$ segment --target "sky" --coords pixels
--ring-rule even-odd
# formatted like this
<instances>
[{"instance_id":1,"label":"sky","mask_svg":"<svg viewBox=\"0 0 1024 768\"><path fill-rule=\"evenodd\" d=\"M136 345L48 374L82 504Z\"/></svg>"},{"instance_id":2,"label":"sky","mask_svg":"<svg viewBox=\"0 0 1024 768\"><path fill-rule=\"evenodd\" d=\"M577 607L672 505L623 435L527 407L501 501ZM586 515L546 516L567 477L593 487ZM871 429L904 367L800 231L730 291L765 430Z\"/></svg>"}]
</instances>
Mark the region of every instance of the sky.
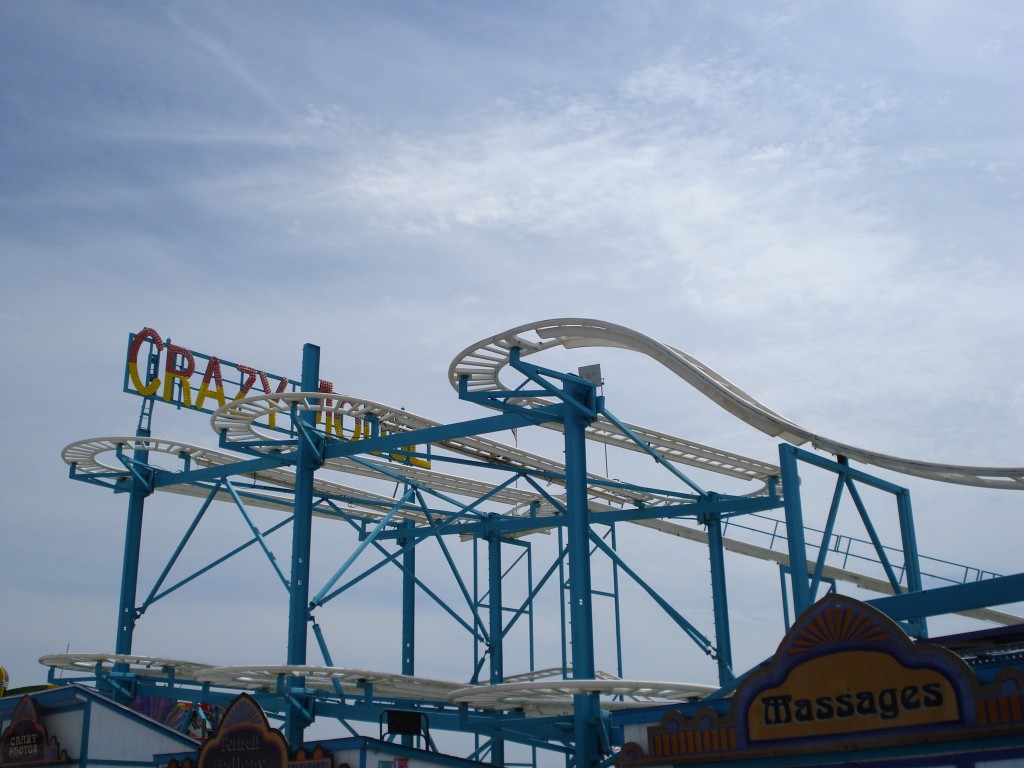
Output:
<instances>
[{"instance_id":1,"label":"sky","mask_svg":"<svg viewBox=\"0 0 1024 768\"><path fill-rule=\"evenodd\" d=\"M341 391L446 422L485 415L450 390L447 365L466 346L515 326L557 317L596 318L630 327L692 354L781 414L829 438L904 457L985 466L1022 466L1024 238L1024 12L1017 2L672 2L80 3L0 3L0 355L4 359L0 587L5 623L0 658L15 686L43 682L42 653L113 651L126 499L69 479L60 451L73 440L134 433L140 400L121 391L128 335L148 326L188 348L298 378L304 342L321 346L321 373ZM287 605L273 574L253 556L151 610L136 630L136 653L217 663L282 663ZM588 350L536 362L567 366L602 363L609 408L621 419L764 460L777 460L776 443L736 421L656 366L620 350ZM937 484L878 473L911 489L922 553L1000 573L1019 572L1020 494ZM398 670L396 574L364 588L333 616L337 666ZM783 634L776 569L733 557L729 600L739 667L770 655ZM698 547L629 532L623 539L704 633L713 634L706 553ZM714 682L714 668L648 613L630 603L625 676ZM196 509L192 500L156 496L147 505L143 575L151 580ZM464 681L471 648L445 654L443 619L424 609L418 673ZM153 435L216 446L205 416L157 407ZM200 537L197 556L222 551L244 531L236 513L226 508ZM355 545L349 530L323 531L324 563ZM561 456L550 436L519 435L521 446ZM546 632L557 619L557 597L538 624ZM611 456L611 475L633 465Z\"/></svg>"}]
</instances>

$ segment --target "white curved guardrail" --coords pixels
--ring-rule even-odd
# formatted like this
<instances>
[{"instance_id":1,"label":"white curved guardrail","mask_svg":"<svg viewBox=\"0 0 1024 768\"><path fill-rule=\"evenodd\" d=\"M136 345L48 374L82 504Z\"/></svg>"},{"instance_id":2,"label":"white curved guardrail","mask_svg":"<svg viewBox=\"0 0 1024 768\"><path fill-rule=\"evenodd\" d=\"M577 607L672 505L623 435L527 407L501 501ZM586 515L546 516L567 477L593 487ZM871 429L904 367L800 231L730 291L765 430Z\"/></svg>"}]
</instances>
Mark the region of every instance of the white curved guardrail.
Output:
<instances>
[{"instance_id":1,"label":"white curved guardrail","mask_svg":"<svg viewBox=\"0 0 1024 768\"><path fill-rule=\"evenodd\" d=\"M779 415L693 357L625 327L594 320L556 319L520 326L467 347L449 366L449 380L456 389L464 376L470 391L510 391L498 377L509 362L509 350L517 347L523 357L554 347L614 347L637 351L657 361L732 414L765 433L797 444L808 442L821 449L898 472L948 482L996 488L1024 489L1024 468L986 468L913 461L857 448L823 437ZM254 445L280 437L280 432L263 431L259 425L274 416L288 419L292 409L314 411L320 419L378 420L382 432L399 433L434 427L440 423L391 406L337 393L293 393L258 396L231 402L212 415L211 426L227 444ZM368 457L328 460L327 468L346 474L373 477L400 476L447 495L489 498L508 507L506 514L538 515L538 529L544 529L543 517L555 513L553 505L538 492L509 487L496 491L492 483ZM140 449L188 460L199 467L222 466L239 460L236 455L166 439L119 436L80 440L65 447L62 458L80 475L110 478L127 474L121 459L106 460L106 454ZM627 428L671 461L761 483L780 472L777 466L692 442L629 423ZM563 463L481 436L471 436L437 443L453 453L496 464L562 474ZM373 519L386 515L395 499L319 478L314 481L316 495L352 498L345 505ZM677 497L590 483L591 509L606 509L642 503L649 508L679 502ZM286 468L260 470L250 478L283 490L279 499L269 492L245 502L289 512L293 505L288 493L294 486L294 472ZM609 421L600 417L588 430L588 438L627 449L643 450ZM703 532L666 521L648 520L640 524L699 540ZM741 547L744 554L768 560L779 559L771 549L729 540L726 546ZM160 487L162 491L205 497L210 489L184 484ZM845 569L836 569L835 577L860 584L867 577ZM1004 624L1016 618L985 608L983 617ZM422 521L422 516L412 509L399 511L398 516ZM539 405L542 400L518 397L519 404ZM891 591L880 581L872 580L872 589ZM233 496L222 488L217 497L230 502ZM314 515L337 516L333 511L314 510Z\"/></svg>"},{"instance_id":2,"label":"white curved guardrail","mask_svg":"<svg viewBox=\"0 0 1024 768\"><path fill-rule=\"evenodd\" d=\"M870 451L827 438L777 414L694 357L623 326L588 319L554 319L520 326L468 346L451 364L448 375L454 389L464 377L470 392L511 391L499 378L514 347L525 357L550 348L616 347L647 355L736 417L764 433L797 445L809 443L820 450L899 473L963 485L1024 490L1024 468L977 467L917 461ZM427 698L485 708L525 708L544 712L565 711L576 692L603 693L602 707L615 708L703 697L713 686L606 679L537 681L537 673L508 679L503 684L477 686L348 668L266 666L220 667L178 660L114 654L56 654L39 658L47 666L85 672L106 671L120 662L139 674L171 676L227 687L274 690L280 675L302 675L311 689L334 690L341 684L350 696L370 685L377 696ZM266 422L271 413L285 415L293 409L316 411L321 417L363 419L372 414L387 433L414 431L440 424L398 408L334 393L292 393L248 398L227 404L211 416L211 426L227 443L252 444L277 437L280 433L262 433L256 423ZM236 455L166 439L117 436L81 440L66 446L61 457L78 474L108 479L127 474L121 459L107 460L105 455L139 449L184 459L204 468L238 462ZM626 427L669 460L738 478L763 481L779 474L777 466L627 423ZM357 462L350 459L330 460L325 466L341 473L381 477L380 468L451 495L484 496L495 489L490 483L366 457ZM454 453L497 464L562 474L563 464L484 437L472 436L439 443ZM392 498L316 478L315 494L358 498L364 514L380 517L395 504ZM591 506L677 503L676 497L590 485ZM286 492L294 487L294 471L283 468L261 470L250 477L285 491L279 501L271 497L249 500L256 505L290 511L292 504ZM529 514L530 504L541 506L540 517L554 510L540 494L505 487L490 497L509 506L515 514ZM588 430L588 439L637 451L643 450L608 420L600 416ZM888 583L834 567L826 574L883 592L892 592ZM639 524L705 542L706 534L665 520L645 520ZM786 556L766 548L727 540L727 547L742 554L782 562ZM969 613L1000 623L1015 623L1017 617L985 609ZM210 489L187 485L163 486L160 490L202 496ZM548 405L538 398L511 398L520 405ZM420 519L414 511L402 511L399 516ZM230 494L222 489L217 496L230 501Z\"/></svg>"},{"instance_id":3,"label":"white curved guardrail","mask_svg":"<svg viewBox=\"0 0 1024 768\"><path fill-rule=\"evenodd\" d=\"M611 347L628 349L650 357L730 413L761 432L796 445L808 443L823 451L903 474L952 483L983 487L1024 490L1024 468L979 467L927 462L897 457L849 445L818 434L776 413L698 360L679 350L626 327L591 319L563 318L526 324L482 340L468 347L449 366L449 381L455 389L465 377L469 392L511 391L499 378L501 370L508 365L510 349L519 348L522 358L558 346L568 349L588 347ZM588 437L604 442L620 442L625 447L631 447L614 436L621 435L608 421L599 418L590 429ZM685 462L716 470L721 459L695 451ZM540 404L535 398L522 398L520 405ZM643 430L637 429L640 436L646 439Z\"/></svg>"},{"instance_id":4,"label":"white curved guardrail","mask_svg":"<svg viewBox=\"0 0 1024 768\"><path fill-rule=\"evenodd\" d=\"M595 679L539 679L562 675L562 669L543 670L507 678L503 683L474 685L381 671L325 666L291 665L263 665L217 666L195 662L145 656L97 653L64 653L41 656L38 663L51 668L96 675L109 675L119 663L133 675L209 685L220 688L274 692L279 689L285 677L302 677L306 688L356 699L372 694L375 699L411 699L470 706L479 709L502 710L528 710L530 714L556 714L572 711L574 693L599 693L602 710L675 703L701 699L717 690L717 686L690 683L624 680L599 671Z\"/></svg>"}]
</instances>

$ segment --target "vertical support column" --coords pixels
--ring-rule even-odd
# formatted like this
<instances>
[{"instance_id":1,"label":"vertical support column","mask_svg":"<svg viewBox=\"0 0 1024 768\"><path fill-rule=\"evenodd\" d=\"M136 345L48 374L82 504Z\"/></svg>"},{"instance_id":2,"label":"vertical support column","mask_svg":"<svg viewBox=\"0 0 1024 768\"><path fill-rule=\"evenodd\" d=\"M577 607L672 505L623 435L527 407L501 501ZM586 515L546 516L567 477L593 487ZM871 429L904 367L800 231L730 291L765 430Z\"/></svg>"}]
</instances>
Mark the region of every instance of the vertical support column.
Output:
<instances>
[{"instance_id":1,"label":"vertical support column","mask_svg":"<svg viewBox=\"0 0 1024 768\"><path fill-rule=\"evenodd\" d=\"M130 481L129 499L122 572L115 654L132 654L133 632L136 620L135 616L138 574L145 500L151 492L134 475ZM141 464L147 464L149 459L149 451L133 450L133 460ZM149 430L139 429L135 436L142 438L149 437Z\"/></svg>"},{"instance_id":2,"label":"vertical support column","mask_svg":"<svg viewBox=\"0 0 1024 768\"><path fill-rule=\"evenodd\" d=\"M923 588L919 554L918 552L909 491L903 488L896 495L904 556L904 565L908 592L920 592ZM927 638L927 623L925 617L920 617L910 622L918 628L920 637Z\"/></svg>"},{"instance_id":3,"label":"vertical support column","mask_svg":"<svg viewBox=\"0 0 1024 768\"><path fill-rule=\"evenodd\" d=\"M562 675L567 675L572 666L570 657L571 649L571 643L566 634L566 627L572 626L567 617L566 607L567 603L566 596L570 587L566 576L565 559L560 556L558 560L558 572L560 596L559 603L559 616L561 631L561 655ZM565 548L565 538L563 529L560 525L557 529L558 552L561 553Z\"/></svg>"},{"instance_id":4,"label":"vertical support column","mask_svg":"<svg viewBox=\"0 0 1024 768\"><path fill-rule=\"evenodd\" d=\"M401 525L403 535L399 537L397 542L400 547L408 547L402 555L402 570L403 574L402 591L402 674L410 676L415 675L415 635L416 555L414 530L415 526L414 521L406 520ZM410 735L401 735L402 746L414 747L414 737Z\"/></svg>"},{"instance_id":5,"label":"vertical support column","mask_svg":"<svg viewBox=\"0 0 1024 768\"><path fill-rule=\"evenodd\" d=\"M570 594L571 654L574 679L594 679L595 664L590 557L585 431L592 418L571 403L592 404L595 388L567 381L565 385L566 402L563 407L566 477L566 496ZM599 700L596 694L574 694L575 768L591 768L600 758L598 730L601 726Z\"/></svg>"},{"instance_id":6,"label":"vertical support column","mask_svg":"<svg viewBox=\"0 0 1024 768\"><path fill-rule=\"evenodd\" d=\"M411 534L415 525L413 521L407 520L402 525L403 530L410 533L399 538L397 543L402 547L408 547L402 556L403 582L402 643L402 674L410 676L415 675L415 591L416 555L414 543L416 538Z\"/></svg>"},{"instance_id":7,"label":"vertical support column","mask_svg":"<svg viewBox=\"0 0 1024 768\"><path fill-rule=\"evenodd\" d=\"M134 627L136 623L136 601L145 500L153 491L132 473L129 480L129 499L122 570L115 649L115 653L129 656L132 652ZM144 439L151 437L152 398L145 398L142 404L135 437ZM159 365L159 352L151 340L147 361L147 375L151 381ZM135 449L132 456L137 471L140 465L149 465L149 450ZM127 690L119 688L113 692L116 700L124 704L130 703L130 695ZM127 673L129 668L127 664L115 664L112 671L120 675ZM101 682L101 689L106 687Z\"/></svg>"},{"instance_id":8,"label":"vertical support column","mask_svg":"<svg viewBox=\"0 0 1024 768\"><path fill-rule=\"evenodd\" d=\"M502 582L501 539L499 532L495 531L488 534L488 611L489 623L488 628L490 643L490 662L489 683L500 684L504 680L503 657L503 605ZM490 762L499 766L505 764L505 740L492 734Z\"/></svg>"},{"instance_id":9,"label":"vertical support column","mask_svg":"<svg viewBox=\"0 0 1024 768\"><path fill-rule=\"evenodd\" d=\"M622 644L621 617L621 609L619 579L619 562L612 560L612 595L614 610L614 629L616 641L616 673L621 679L624 674ZM613 551L617 551L617 537L615 523L610 524L611 544Z\"/></svg>"},{"instance_id":10,"label":"vertical support column","mask_svg":"<svg viewBox=\"0 0 1024 768\"><path fill-rule=\"evenodd\" d=\"M309 604L309 583L312 513L313 479L319 461L314 447L299 432L295 486L287 654L287 664L291 666L306 665L307 647L307 626L310 617ZM303 693L304 677L289 677L288 687L292 696L286 717L285 735L290 745L296 747L303 741L305 728L311 720L304 706L308 699ZM319 388L319 366L320 350L318 346L306 343L303 348L301 387L304 392L316 392ZM304 410L298 417L311 431L315 426L315 413Z\"/></svg>"},{"instance_id":11,"label":"vertical support column","mask_svg":"<svg viewBox=\"0 0 1024 768\"><path fill-rule=\"evenodd\" d=\"M790 576L793 598L794 619L798 617L810 606L810 594L808 574L808 566L799 486L800 482L797 465L797 450L794 446L783 443L779 446L780 462L790 563Z\"/></svg>"},{"instance_id":12,"label":"vertical support column","mask_svg":"<svg viewBox=\"0 0 1024 768\"><path fill-rule=\"evenodd\" d=\"M152 491L133 475L130 480L128 512L127 516L115 650L116 654L131 655L134 629L136 622L136 601L145 500ZM112 672L114 677L121 677L118 685L108 688L114 699L122 704L130 704L132 697L132 686L129 680L123 677L129 670L129 665L118 663L113 665ZM140 464L149 464L149 451L135 449L132 459ZM135 435L141 438L150 437L149 430L140 427ZM108 686L100 682L100 690L107 690Z\"/></svg>"},{"instance_id":13,"label":"vertical support column","mask_svg":"<svg viewBox=\"0 0 1024 768\"><path fill-rule=\"evenodd\" d=\"M721 516L717 513L710 513L704 517L703 521L708 527L711 580L716 634L717 660L720 685L724 686L733 680L730 624L729 619Z\"/></svg>"}]
</instances>

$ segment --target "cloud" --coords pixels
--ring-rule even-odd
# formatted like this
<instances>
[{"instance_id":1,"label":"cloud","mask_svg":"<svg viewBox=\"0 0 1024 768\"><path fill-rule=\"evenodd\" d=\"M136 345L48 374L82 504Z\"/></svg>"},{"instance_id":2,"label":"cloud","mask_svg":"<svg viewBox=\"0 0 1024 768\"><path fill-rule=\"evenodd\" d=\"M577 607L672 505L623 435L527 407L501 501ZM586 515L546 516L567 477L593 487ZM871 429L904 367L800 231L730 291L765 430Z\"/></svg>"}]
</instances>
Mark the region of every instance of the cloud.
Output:
<instances>
[{"instance_id":1,"label":"cloud","mask_svg":"<svg viewBox=\"0 0 1024 768\"><path fill-rule=\"evenodd\" d=\"M477 10L474 5L418 6L415 14L349 4L325 16L214 4L173 7L101 5L53 19L49 4L1 5L1 112L0 244L6 257L0 350L15 372L2 386L12 408L5 451L17 540L48 547L43 575L18 555L3 561L6 582L32 581L50 599L43 650L108 648L117 586L95 604L82 593L103 590L119 575L122 501L68 480L59 447L75 439L134 430L140 402L119 392L126 335L146 324L196 350L295 376L304 340L322 345L324 373L342 390L445 420L481 415L454 396L444 376L453 354L478 339L541 317L590 316L623 323L691 352L773 408L836 439L914 457L1018 464L1022 400L1020 215L1019 15L992 4L729 5L622 4ZM556 362L604 364L613 413L664 431L772 460L777 449L659 371L627 356L586 350ZM1012 537L980 537L1014 517L1013 499L922 488L922 551L1004 569L1018 560ZM236 637L174 635L175 601L148 614L140 637L163 653L231 661ZM774 573L730 563L730 571L766 594L731 593L755 662L776 595ZM261 562L260 588L227 619L274 628L254 654L276 662L283 639L280 588ZM164 410L155 415L158 434L213 445L206 418ZM195 510L173 499L152 503L146 542L174 541L158 509L183 528ZM396 659L372 637L346 638L348 613L323 619L369 665ZM190 604L197 614L212 610L251 573L246 561ZM17 642L18 681L41 678L30 654L38 632ZM947 540L952 525L980 538L966 553ZM14 597L15 612L29 613L44 597L24 591ZM318 564L355 546L345 529ZM678 597L708 630L708 604ZM963 510L984 510L984 525L963 526ZM654 557L639 543L653 573L677 556ZM89 570L97 581L73 578L60 565ZM539 438L547 455L559 456L560 443ZM204 543L227 544L216 525ZM372 615L394 634L394 616Z\"/></svg>"},{"instance_id":2,"label":"cloud","mask_svg":"<svg viewBox=\"0 0 1024 768\"><path fill-rule=\"evenodd\" d=\"M772 105L783 117L770 127L758 119L776 92L767 74L735 63L732 72L695 76L675 57L623 78L624 101L578 94L555 105L522 105L511 113L473 115L464 128L441 135L401 136L347 160L330 198L339 206L362 208L374 226L415 235L435 235L456 231L497 232L556 239L561 243L586 237L588 252L617 263L627 276L642 264L648 276L659 270L704 288L708 294L736 296L732 306L763 311L781 291L799 287L801 300L841 301L860 285L876 282L903 259L912 244L880 214L870 211L870 197L855 184L869 149L862 146L865 126L889 107L885 98L861 102L858 94L816 94L812 82L796 83L788 103ZM699 106L710 99L720 127L712 130Z\"/></svg>"}]
</instances>

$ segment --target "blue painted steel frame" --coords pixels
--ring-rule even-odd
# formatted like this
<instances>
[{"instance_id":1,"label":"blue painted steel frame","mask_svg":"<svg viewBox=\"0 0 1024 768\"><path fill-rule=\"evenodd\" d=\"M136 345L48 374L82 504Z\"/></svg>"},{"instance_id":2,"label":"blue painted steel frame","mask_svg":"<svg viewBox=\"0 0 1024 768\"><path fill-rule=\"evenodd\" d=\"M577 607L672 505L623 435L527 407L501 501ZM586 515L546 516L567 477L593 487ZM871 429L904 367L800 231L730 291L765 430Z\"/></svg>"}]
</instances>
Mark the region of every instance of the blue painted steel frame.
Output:
<instances>
[{"instance_id":1,"label":"blue painted steel frame","mask_svg":"<svg viewBox=\"0 0 1024 768\"><path fill-rule=\"evenodd\" d=\"M829 544L843 489L849 492L892 588L897 596L905 591L916 593L922 590L921 568L908 489L896 485L851 467L845 456L833 461L788 444L780 444L779 449L790 561L789 566L794 616L799 616L814 602L829 549ZM808 564L798 466L800 461L836 474L837 482L817 559L812 570ZM905 590L894 570L857 489L855 481L893 495L896 500L904 560ZM922 637L928 636L926 620L923 615L906 617L908 631Z\"/></svg>"},{"instance_id":2,"label":"blue painted steel frame","mask_svg":"<svg viewBox=\"0 0 1024 768\"><path fill-rule=\"evenodd\" d=\"M229 480L232 475L282 465L295 465L297 478L293 506L292 578L287 579L278 571L289 592L288 664L305 665L310 608L323 604L349 586L324 595L330 584L310 603L308 585L313 474L328 456L348 456L361 463L356 453L397 451L414 439L419 443L559 420L566 439L566 472L563 478L567 491L563 517L556 521L566 529L569 545L506 626L502 618L500 550L502 534L514 534L537 521L468 514L482 499L464 506L442 495L431 492L463 509L438 525L430 523L436 537L443 533L481 536L490 542L490 619L486 634L491 662L489 678L493 683L503 678L502 641L514 622L529 609L528 605L559 564L568 561L569 623L573 637L571 666L574 679L591 679L595 674L590 575L590 529L593 524L651 517L700 516L725 507L724 514L777 507L777 500L725 499L708 494L677 471L673 473L701 495L679 494L679 506L591 514L588 509L585 429L604 408L595 386L579 377L523 364L513 350L513 365L546 394L555 394L561 402L542 409L527 411L500 399L485 403L508 412L504 415L418 431L413 435L377 436L358 443L327 441L316 429L311 412L292 418L299 431L296 441L277 441L284 450L223 467L170 472L148 467L143 459L133 465L133 477L146 493L159 486L188 482L210 488L204 510L219 489L227 489L246 518L244 502ZM399 538L403 543L403 673L412 675L415 626L415 585L427 589L415 579L414 545L423 535L406 528L384 531L383 522L361 545L361 549L375 538ZM609 742L596 693L576 696L573 741L577 765L594 765L608 752ZM313 713L313 697L300 677L282 680L273 710L284 712L286 734L292 743L300 742ZM319 377L319 349L307 344L303 352L303 391L312 391ZM521 470L500 487L521 476L552 503L559 504L534 480L551 474ZM517 738L539 745L535 735L549 727L536 719ZM685 630L713 654L709 641L666 604ZM619 559L611 549L613 568L623 568L657 600L657 594ZM492 757L502 757L505 739L494 737L508 726L492 732ZM261 532L249 521L254 538L208 568L255 542L264 546ZM724 592L724 570L716 568L716 601ZM318 624L313 629L326 661L331 659ZM158 596L152 592L145 605L196 577L198 572ZM161 577L161 583L184 545L182 541ZM134 595L125 593L121 600L134 611ZM432 517L421 496L419 488L416 495L428 519ZM409 501L408 493L392 510L392 514ZM125 673L118 684L119 689L134 676ZM200 511L185 537L190 536L202 515ZM130 653L130 638L118 648ZM328 702L318 702L319 711L328 711ZM727 636L727 628L718 627L719 637ZM608 486L630 486L608 480ZM245 450L245 446L231 445L234 450Z\"/></svg>"},{"instance_id":3,"label":"blue painted steel frame","mask_svg":"<svg viewBox=\"0 0 1024 768\"><path fill-rule=\"evenodd\" d=\"M569 624L572 633L571 664L573 678L590 679L595 675L590 553L591 524L602 521L612 524L616 519L706 514L709 508L721 506L721 501L701 492L701 498L679 496L688 503L657 510L631 510L590 515L587 500L586 428L603 408L603 398L597 397L595 386L578 377L523 365L514 354L516 367L546 393L556 392L561 402L544 410L525 412L503 401L498 405L510 415L417 431L416 442L445 437L460 436L555 420L562 422L566 448L566 501L563 520L569 543L562 555L569 563ZM228 488L245 516L244 504L228 478L235 473L288 464L295 464L297 477L294 502L292 576L285 583L289 591L289 665L304 666L310 606L322 604L342 590L308 601L309 528L312 512L312 475L328 456L349 455L356 461L355 453L384 452L410 443L410 433L362 440L355 447L350 443L329 443L315 431L311 413L296 419L299 434L293 451L218 468L186 470L174 473L148 468L154 479L142 486L146 490L173 482L214 483L205 505L209 504L218 487ZM439 527L451 526L450 534L482 536L492 543L492 573L489 580L492 611L487 634L492 668L488 677L495 682L505 674L501 662L503 637L526 608L518 610L507 627L502 624L500 540L504 531L514 534L525 521L493 515L467 517L474 521L451 523L460 516L455 514ZM573 753L579 765L595 765L608 751L608 739L596 694L579 694L574 707L579 716L573 719ZM300 677L282 681L278 694L289 741L299 742L312 715L312 697ZM404 562L402 673L411 675L414 668L415 609L411 602L416 582L412 545L407 547ZM318 376L318 349L308 344L303 351L303 391L309 391ZM517 738L538 743L553 738L553 732L539 741L528 733L544 733L549 726L536 719ZM767 509L778 505L757 500L734 500L729 511ZM407 529L381 531L381 538L417 539ZM493 738L493 758L500 758L504 751L504 739ZM710 643L677 615L677 621L710 648ZM321 631L313 627L326 659L330 658ZM519 472L544 495L548 496L528 472ZM262 544L260 531L251 524L255 542ZM657 595L633 573L627 570L653 597ZM611 562L616 569L625 565L614 555ZM135 599L127 594L122 601L131 606ZM316 705L321 712L331 709L323 702ZM463 507L466 512L479 502ZM559 388L546 379L560 382Z\"/></svg>"},{"instance_id":4,"label":"blue painted steel frame","mask_svg":"<svg viewBox=\"0 0 1024 768\"><path fill-rule=\"evenodd\" d=\"M309 600L309 581L313 506L312 501L315 470L322 464L322 445L320 437L315 431L315 414L307 409L296 418L300 432L295 471L295 484L288 628L287 665L302 666L306 664L308 635L307 625L310 621ZM291 744L302 743L305 727L312 721L311 698L305 693L303 677L293 677L288 681L290 697L285 726L285 736ZM319 388L320 348L310 343L303 346L301 386L303 391L311 392Z\"/></svg>"},{"instance_id":5,"label":"blue painted steel frame","mask_svg":"<svg viewBox=\"0 0 1024 768\"><path fill-rule=\"evenodd\" d=\"M489 681L492 685L504 682L503 639L503 583L501 537L496 531L487 537L488 551L488 592L489 638L488 653L490 658ZM505 765L505 740L495 734L491 742L490 761L498 765Z\"/></svg>"},{"instance_id":6,"label":"blue painted steel frame","mask_svg":"<svg viewBox=\"0 0 1024 768\"><path fill-rule=\"evenodd\" d=\"M577 377L566 377L564 384L565 399L563 421L566 475L567 540L568 544L573 679L594 679L596 671L595 667L590 558L590 545L586 477L586 428L596 417L596 386ZM602 754L600 736L602 725L598 694L574 695L575 768L588 768L598 762Z\"/></svg>"},{"instance_id":7,"label":"blue painted steel frame","mask_svg":"<svg viewBox=\"0 0 1024 768\"><path fill-rule=\"evenodd\" d=\"M724 555L724 546L721 515L717 514L708 514L701 520L708 526L710 568L712 586L717 650L716 657L719 674L719 683L724 686L735 679L732 656Z\"/></svg>"},{"instance_id":8,"label":"blue painted steel frame","mask_svg":"<svg viewBox=\"0 0 1024 768\"><path fill-rule=\"evenodd\" d=\"M223 466L173 472L149 466L144 450L123 458L128 474L83 479L130 492L116 650L130 655L134 623L148 605L246 547L289 522L293 524L290 580L279 573L289 592L288 665L305 665L311 612L389 562L403 570L402 674L415 674L416 587L437 602L487 647L489 682L504 680L503 641L520 616L532 613L531 602L557 570L569 595L569 616L562 619L572 632L571 659L562 659L574 679L590 679L596 675L591 580L591 546L609 556L617 582L619 569L635 580L718 665L723 690L735 685L731 659L722 522L729 516L777 508L783 502L773 493L761 498L720 496L703 490L623 426L624 433L663 464L694 493L654 489L606 480L605 485L675 495L679 504L591 513L588 504L586 429L600 413L616 423L593 384L577 376L525 364L513 348L509 362L535 389L521 388L514 393L470 392L463 380L459 397L502 411L501 415L386 436L375 429L372 437L357 441L332 440L317 429L312 411L292 415L298 433L291 439L274 441L280 450L270 456L249 448L254 458ZM348 457L369 467L359 454L402 452L411 442L429 447L432 442L506 430L557 421L564 433L565 475L435 456L431 458L512 472L502 489L520 477L563 513L543 521L567 540L545 575L534 586L531 564L527 600L504 622L502 546L519 542L504 538L538 528L537 518L487 514L480 507L487 495L466 505L379 466L375 470L405 485L406 493L381 520L360 519L327 496L314 498L312 478L327 458ZM853 483L862 482L896 495L909 594L876 601L895 616L916 620L952 603L975 605L1024 597L1024 577L923 594L908 491L853 469L842 459L837 463L783 444L780 458L790 562L794 609L799 614L815 600L842 491L848 490L894 586L900 587ZM335 718L347 727L347 719L375 720L385 706L398 706L428 712L435 727L474 732L488 739L492 761L505 760L505 741L555 749L573 757L577 768L594 768L610 754L610 737L595 693L574 696L574 717L525 719L521 714L469 712L466 708L419 701L375 702L370 687L364 696L345 696L338 685L333 697L310 692L301 677L280 678L277 691L258 695L271 715L283 716L289 742L299 743L315 711ZM707 526L717 648L645 583L592 528L620 521L691 516ZM249 521L254 536L246 544L163 592L158 591L186 541L217 492L227 490L245 516L245 500L280 489L234 489L231 476L289 464L296 469L292 519L261 532ZM135 607L144 501L154 489L184 482L209 489L205 503L141 609ZM340 587L330 591L349 563L310 602L309 583L311 520L314 511L340 517L359 529L362 541L356 554L373 545L385 559ZM837 473L837 485L814 570L808 564L797 464L802 461ZM429 536L438 542L474 615L471 626L416 577L415 548ZM488 617L480 617L481 601L470 595L442 539L447 535L471 536L487 543ZM123 700L136 693L167 694L167 682L133 675L121 664L105 683ZM303 350L302 391L316 391L319 381L319 348L306 344ZM188 686L175 688L175 695L186 700L219 700L228 694ZM555 397L555 404L527 410L512 401L529 396ZM390 522L397 511L414 509L428 521L421 529L409 521ZM564 506L544 489L541 480L565 482ZM313 631L326 663L333 662L318 624ZM401 549L394 554L384 550L380 542L394 538ZM455 511L430 507L428 497L455 506ZM149 437L148 425L140 418L139 437Z\"/></svg>"}]
</instances>

